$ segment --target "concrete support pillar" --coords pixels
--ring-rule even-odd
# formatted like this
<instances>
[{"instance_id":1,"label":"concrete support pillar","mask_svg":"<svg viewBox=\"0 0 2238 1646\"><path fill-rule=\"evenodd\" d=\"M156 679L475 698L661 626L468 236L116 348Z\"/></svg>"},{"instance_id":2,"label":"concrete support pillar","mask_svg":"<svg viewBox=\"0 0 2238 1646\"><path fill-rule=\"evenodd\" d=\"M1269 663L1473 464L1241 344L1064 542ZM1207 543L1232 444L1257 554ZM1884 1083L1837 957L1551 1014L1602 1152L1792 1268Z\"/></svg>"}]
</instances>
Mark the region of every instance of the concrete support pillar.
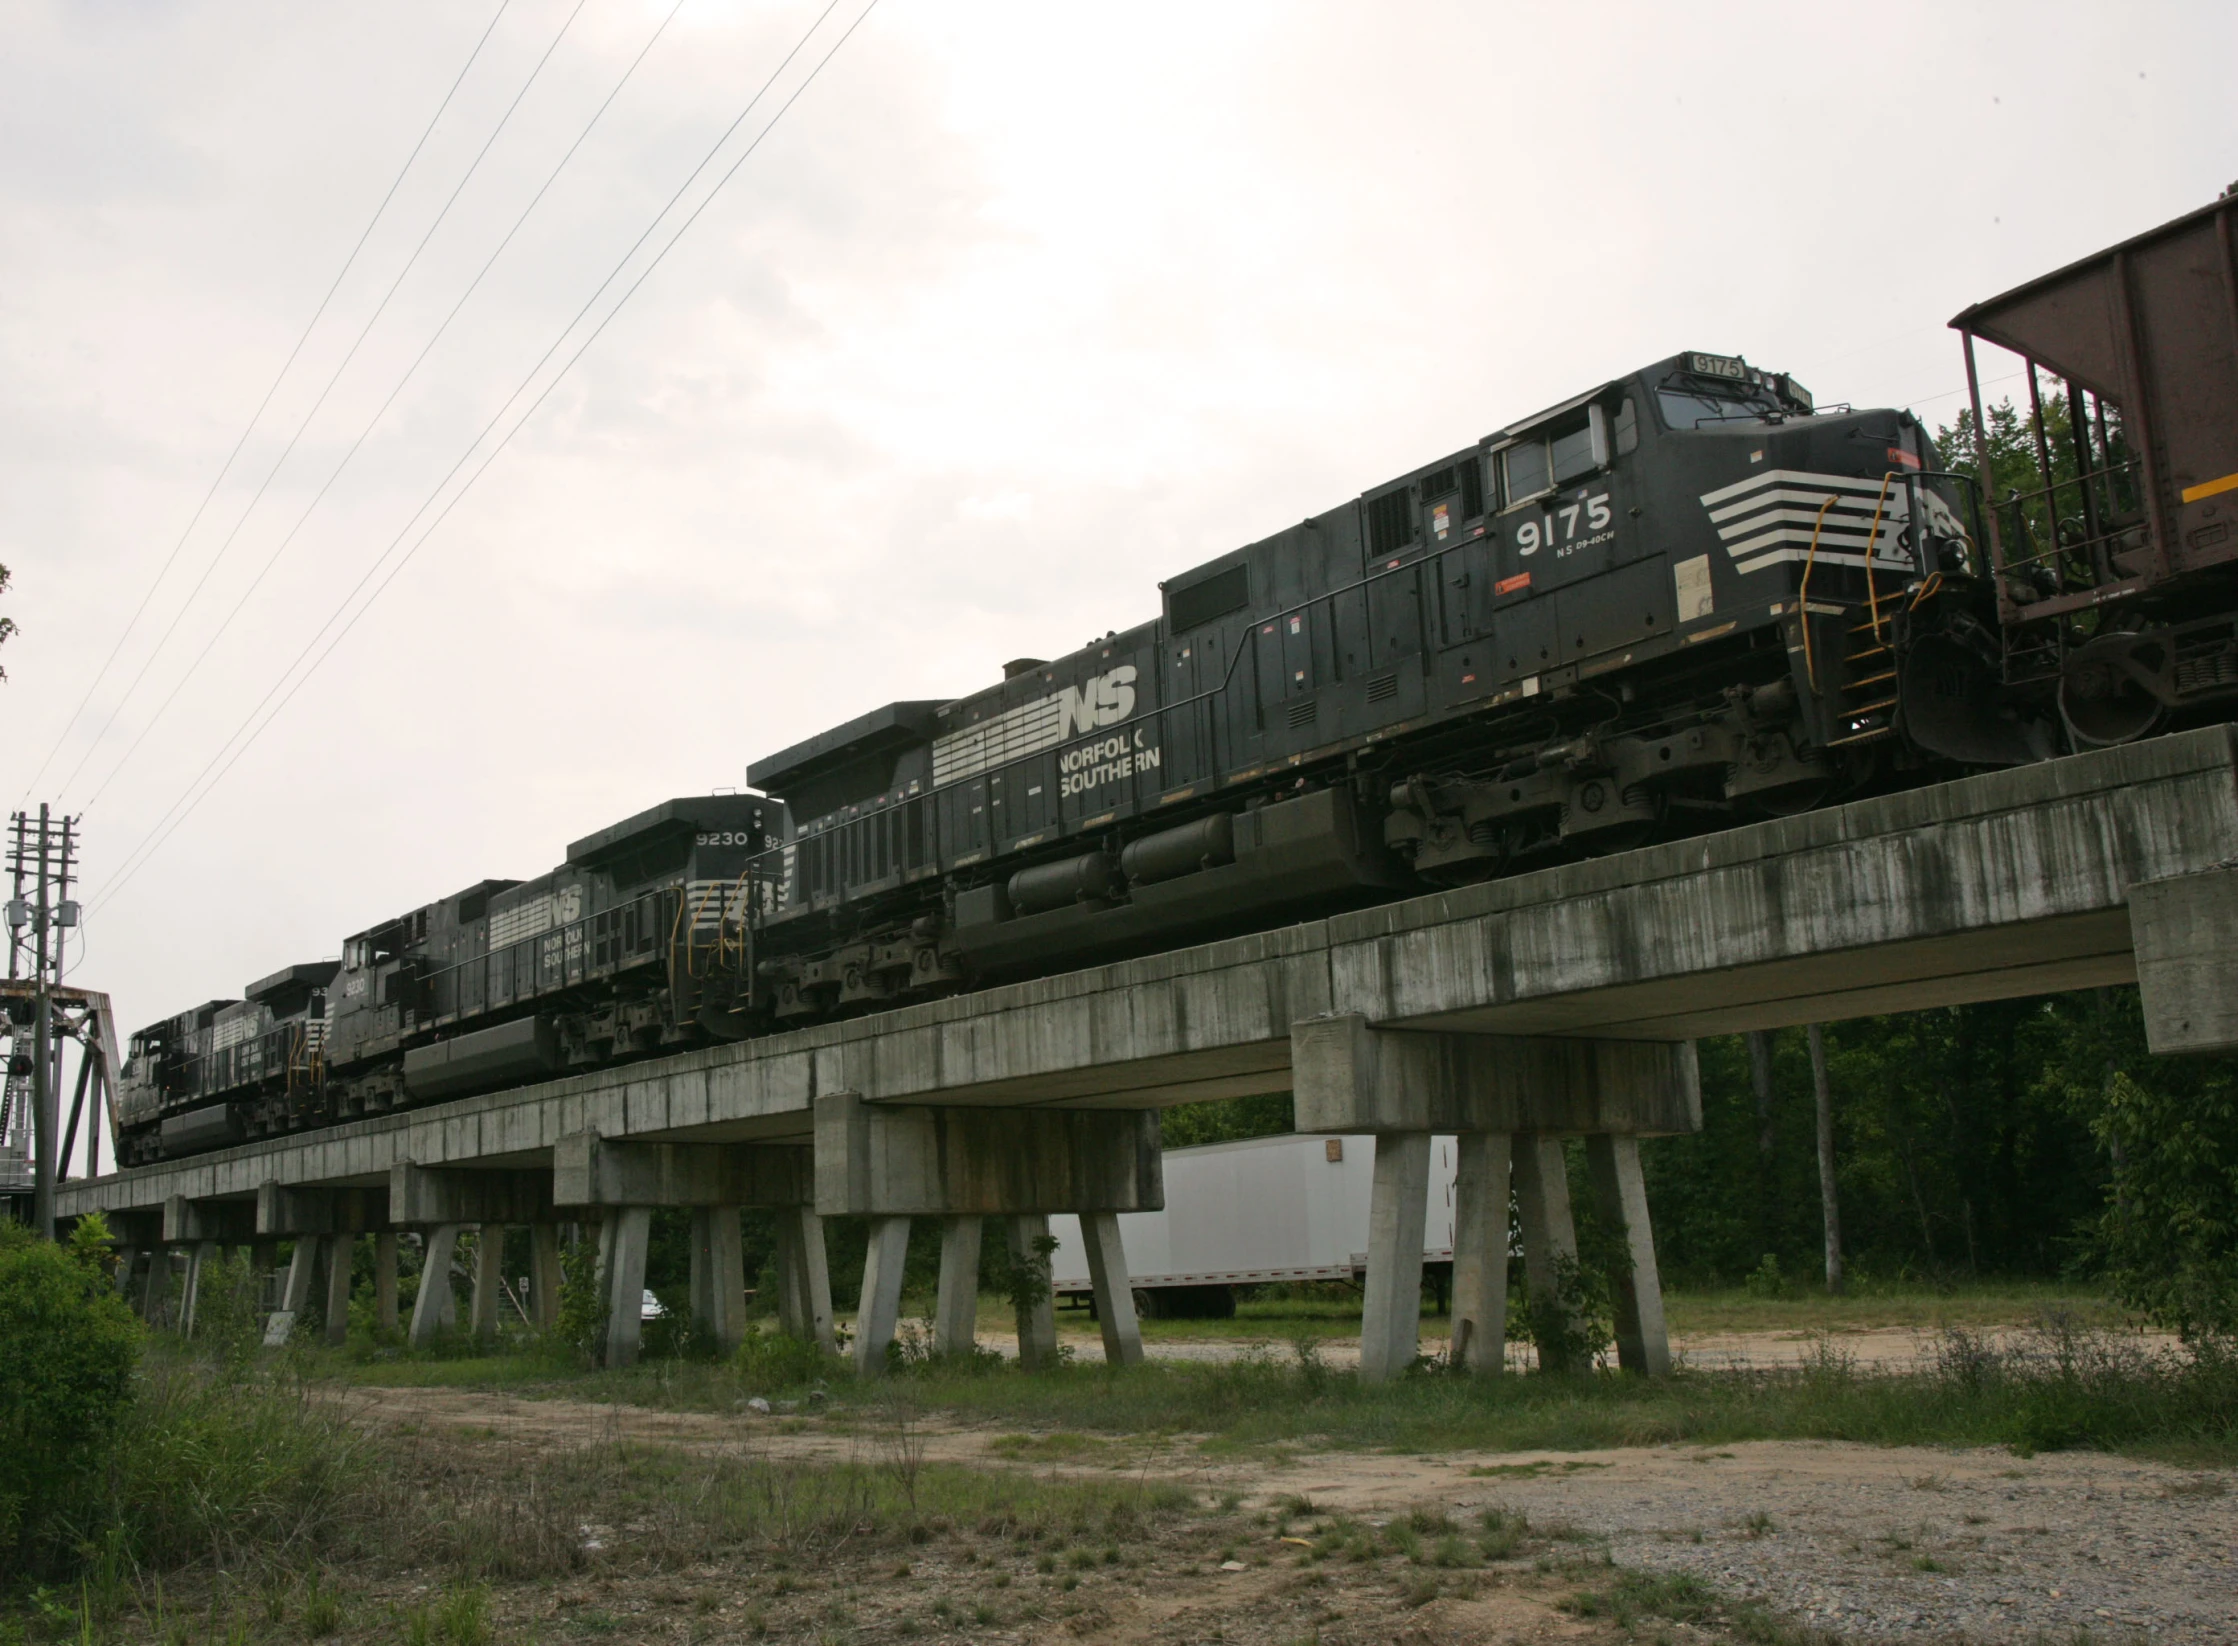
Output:
<instances>
[{"instance_id":1,"label":"concrete support pillar","mask_svg":"<svg viewBox=\"0 0 2238 1646\"><path fill-rule=\"evenodd\" d=\"M778 1208L776 1213L780 1327L787 1334L816 1344L827 1353L835 1352L836 1344L823 1220L812 1206Z\"/></svg>"},{"instance_id":2,"label":"concrete support pillar","mask_svg":"<svg viewBox=\"0 0 2238 1646\"><path fill-rule=\"evenodd\" d=\"M1005 1217L1013 1263L1031 1263L1047 1274L1047 1256L1034 1245L1046 1239L1049 1212L1112 1213L1159 1210L1164 1206L1158 1123L1154 1112L879 1105L844 1090L816 1098L815 1171L817 1209L825 1215L866 1215L880 1228L885 1219ZM1046 1288L1019 1311L1020 1359L1029 1368L1052 1365L1057 1357L1053 1295ZM958 1343L962 1313L961 1276L953 1268L945 1294L951 1317L945 1340ZM866 1293L864 1333L879 1324ZM875 1338L858 1336L858 1359Z\"/></svg>"},{"instance_id":3,"label":"concrete support pillar","mask_svg":"<svg viewBox=\"0 0 2238 1646\"><path fill-rule=\"evenodd\" d=\"M457 1312L449 1275L462 1225L442 1222L425 1230L422 1268L419 1289L411 1317L409 1341L412 1348L429 1348L440 1333L454 1328Z\"/></svg>"},{"instance_id":4,"label":"concrete support pillar","mask_svg":"<svg viewBox=\"0 0 2238 1646\"><path fill-rule=\"evenodd\" d=\"M503 1296L503 1253L506 1231L502 1225L482 1224L476 1234L469 1321L471 1335L478 1343L493 1342L500 1326Z\"/></svg>"},{"instance_id":5,"label":"concrete support pillar","mask_svg":"<svg viewBox=\"0 0 2238 1646\"><path fill-rule=\"evenodd\" d=\"M967 1355L975 1345L979 1263L982 1248L983 1220L977 1216L949 1216L941 1221L941 1259L934 1328L934 1352L940 1356Z\"/></svg>"},{"instance_id":6,"label":"concrete support pillar","mask_svg":"<svg viewBox=\"0 0 2238 1646\"><path fill-rule=\"evenodd\" d=\"M146 1276L141 1299L142 1317L150 1326L160 1327L169 1324L173 1298L173 1251L168 1245L157 1244L149 1249Z\"/></svg>"},{"instance_id":7,"label":"concrete support pillar","mask_svg":"<svg viewBox=\"0 0 2238 1646\"><path fill-rule=\"evenodd\" d=\"M719 1205L692 1208L691 1295L693 1313L719 1341L726 1355L737 1350L745 1329L745 1276L739 1208Z\"/></svg>"},{"instance_id":8,"label":"concrete support pillar","mask_svg":"<svg viewBox=\"0 0 2238 1646\"><path fill-rule=\"evenodd\" d=\"M601 1225L600 1285L605 1317L603 1364L610 1369L634 1365L641 1349L644 1281L652 1211L648 1206L609 1207Z\"/></svg>"},{"instance_id":9,"label":"concrete support pillar","mask_svg":"<svg viewBox=\"0 0 2238 1646\"><path fill-rule=\"evenodd\" d=\"M295 1239L281 1295L279 1313L298 1318L309 1309L313 1296L321 1241L319 1237L307 1235Z\"/></svg>"},{"instance_id":10,"label":"concrete support pillar","mask_svg":"<svg viewBox=\"0 0 2238 1646\"><path fill-rule=\"evenodd\" d=\"M897 1329L902 1282L911 1219L903 1215L872 1218L853 1352L856 1372L863 1377L877 1376L884 1370L886 1354Z\"/></svg>"},{"instance_id":11,"label":"concrete support pillar","mask_svg":"<svg viewBox=\"0 0 2238 1646\"><path fill-rule=\"evenodd\" d=\"M1120 1366L1139 1365L1144 1353L1118 1217L1115 1213L1083 1213L1079 1220L1090 1272L1091 1287L1100 1326L1107 1365Z\"/></svg>"},{"instance_id":12,"label":"concrete support pillar","mask_svg":"<svg viewBox=\"0 0 2238 1646\"><path fill-rule=\"evenodd\" d=\"M385 1333L394 1333L398 1326L398 1237L393 1231L376 1235L374 1277L376 1330Z\"/></svg>"},{"instance_id":13,"label":"concrete support pillar","mask_svg":"<svg viewBox=\"0 0 2238 1646\"><path fill-rule=\"evenodd\" d=\"M203 1285L210 1267L222 1261L222 1248L216 1240L203 1240L195 1243L190 1252L181 1316L182 1331L189 1338L193 1337Z\"/></svg>"},{"instance_id":14,"label":"concrete support pillar","mask_svg":"<svg viewBox=\"0 0 2238 1646\"><path fill-rule=\"evenodd\" d=\"M561 1260L560 1229L557 1224L548 1222L531 1225L530 1288L529 1311L534 1328L542 1333L554 1330L559 1324L561 1300L564 1282Z\"/></svg>"},{"instance_id":15,"label":"concrete support pillar","mask_svg":"<svg viewBox=\"0 0 2238 1646\"><path fill-rule=\"evenodd\" d=\"M326 1238L327 1285L324 1309L324 1340L329 1346L340 1347L346 1342L356 1236L345 1233L339 1233Z\"/></svg>"},{"instance_id":16,"label":"concrete support pillar","mask_svg":"<svg viewBox=\"0 0 2238 1646\"><path fill-rule=\"evenodd\" d=\"M1495 1375L1504 1368L1511 1176L1511 1136L1499 1133L1462 1134L1457 1137L1451 1362L1455 1369Z\"/></svg>"},{"instance_id":17,"label":"concrete support pillar","mask_svg":"<svg viewBox=\"0 0 2238 1646\"><path fill-rule=\"evenodd\" d=\"M1563 1143L1559 1137L1533 1133L1516 1136L1513 1161L1516 1200L1521 1224L1526 1274L1534 1320L1544 1320L1552 1327L1564 1323L1558 1278L1565 1267L1576 1262L1577 1248ZM1539 1346L1542 1370L1568 1369L1559 1344L1551 1351L1543 1340Z\"/></svg>"},{"instance_id":18,"label":"concrete support pillar","mask_svg":"<svg viewBox=\"0 0 2238 1646\"><path fill-rule=\"evenodd\" d=\"M1410 1366L1418 1353L1424 1233L1432 1137L1426 1131L1385 1134L1376 1138L1364 1297L1360 1373L1363 1383L1380 1383L1396 1377Z\"/></svg>"},{"instance_id":19,"label":"concrete support pillar","mask_svg":"<svg viewBox=\"0 0 2238 1646\"><path fill-rule=\"evenodd\" d=\"M1630 1266L1612 1278L1615 1307L1615 1331L1620 1368L1652 1377L1669 1374L1671 1363L1658 1271L1637 1138L1603 1134L1586 1138L1587 1162L1599 1220L1623 1239Z\"/></svg>"},{"instance_id":20,"label":"concrete support pillar","mask_svg":"<svg viewBox=\"0 0 2238 1646\"><path fill-rule=\"evenodd\" d=\"M119 1250L118 1264L113 1277L114 1288L118 1296L126 1300L129 1306L136 1267L144 1254L138 1249L128 1246Z\"/></svg>"},{"instance_id":21,"label":"concrete support pillar","mask_svg":"<svg viewBox=\"0 0 2238 1646\"><path fill-rule=\"evenodd\" d=\"M1049 1281L1049 1254L1036 1246L1045 1244L1049 1235L1048 1215L1044 1213L1017 1213L1008 1218L1008 1242L1014 1266L1035 1266L1042 1277L1042 1284L1021 1300L1016 1314L1020 1365L1027 1370L1052 1369L1058 1362L1054 1310L1054 1293Z\"/></svg>"}]
</instances>

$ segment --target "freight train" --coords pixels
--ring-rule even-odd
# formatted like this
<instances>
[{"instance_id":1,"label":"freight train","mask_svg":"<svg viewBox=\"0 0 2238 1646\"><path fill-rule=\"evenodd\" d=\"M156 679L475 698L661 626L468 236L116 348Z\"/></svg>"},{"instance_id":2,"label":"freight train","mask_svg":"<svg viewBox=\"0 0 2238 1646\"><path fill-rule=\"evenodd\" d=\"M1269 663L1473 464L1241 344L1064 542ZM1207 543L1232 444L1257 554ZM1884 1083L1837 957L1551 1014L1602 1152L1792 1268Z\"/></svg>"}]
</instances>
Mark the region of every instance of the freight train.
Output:
<instances>
[{"instance_id":1,"label":"freight train","mask_svg":"<svg viewBox=\"0 0 2238 1646\"><path fill-rule=\"evenodd\" d=\"M2046 375L2070 416L2036 418L2039 485L1985 495L1907 410L1819 406L1795 379L1729 354L1687 351L1610 380L1162 584L1159 616L1058 659L1010 662L1000 683L957 700L893 702L749 766L754 793L672 800L580 841L540 880L484 882L345 940L340 959L298 966L134 1035L116 1100L119 1158L133 1163L913 1000L1825 804L1877 788L2047 757L2229 712L2238 666L2238 287L2231 198L1960 315L1971 383L1977 338L2021 353L2038 411Z\"/></svg>"}]
</instances>

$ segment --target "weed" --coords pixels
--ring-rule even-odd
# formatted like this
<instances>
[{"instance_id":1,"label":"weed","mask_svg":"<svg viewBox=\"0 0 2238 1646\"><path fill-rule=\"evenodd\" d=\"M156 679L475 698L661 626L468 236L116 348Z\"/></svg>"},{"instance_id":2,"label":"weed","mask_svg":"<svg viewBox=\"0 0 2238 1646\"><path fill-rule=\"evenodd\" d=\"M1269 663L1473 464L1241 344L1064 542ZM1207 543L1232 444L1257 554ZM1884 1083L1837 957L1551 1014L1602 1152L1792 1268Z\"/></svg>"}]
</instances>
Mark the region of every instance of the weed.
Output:
<instances>
[{"instance_id":1,"label":"weed","mask_svg":"<svg viewBox=\"0 0 2238 1646\"><path fill-rule=\"evenodd\" d=\"M1528 1529L1528 1520L1520 1512L1512 1513L1496 1507L1487 1507L1480 1512L1479 1521L1482 1529L1478 1539L1478 1550L1486 1560L1507 1559L1517 1551Z\"/></svg>"},{"instance_id":2,"label":"weed","mask_svg":"<svg viewBox=\"0 0 2238 1646\"><path fill-rule=\"evenodd\" d=\"M325 1584L322 1577L315 1577L305 1598L302 1617L303 1632L311 1639L323 1639L339 1632L342 1625L342 1607L339 1595Z\"/></svg>"}]
</instances>

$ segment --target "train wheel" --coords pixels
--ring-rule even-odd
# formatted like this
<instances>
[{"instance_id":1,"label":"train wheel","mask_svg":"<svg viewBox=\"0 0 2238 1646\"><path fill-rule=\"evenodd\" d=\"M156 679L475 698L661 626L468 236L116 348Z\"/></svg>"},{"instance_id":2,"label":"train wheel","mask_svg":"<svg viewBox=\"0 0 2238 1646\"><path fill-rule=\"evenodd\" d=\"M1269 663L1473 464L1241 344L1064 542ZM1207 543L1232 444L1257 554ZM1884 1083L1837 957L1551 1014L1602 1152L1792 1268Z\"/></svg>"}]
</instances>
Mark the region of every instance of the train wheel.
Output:
<instances>
[{"instance_id":1,"label":"train wheel","mask_svg":"<svg viewBox=\"0 0 2238 1646\"><path fill-rule=\"evenodd\" d=\"M2141 665L2164 664L2165 648L2126 634L2115 634L2092 640L2068 656L2062 670L2057 697L2059 712L2074 742L2083 747L2105 747L2133 741L2155 730L2166 715L2165 705L2140 682Z\"/></svg>"}]
</instances>

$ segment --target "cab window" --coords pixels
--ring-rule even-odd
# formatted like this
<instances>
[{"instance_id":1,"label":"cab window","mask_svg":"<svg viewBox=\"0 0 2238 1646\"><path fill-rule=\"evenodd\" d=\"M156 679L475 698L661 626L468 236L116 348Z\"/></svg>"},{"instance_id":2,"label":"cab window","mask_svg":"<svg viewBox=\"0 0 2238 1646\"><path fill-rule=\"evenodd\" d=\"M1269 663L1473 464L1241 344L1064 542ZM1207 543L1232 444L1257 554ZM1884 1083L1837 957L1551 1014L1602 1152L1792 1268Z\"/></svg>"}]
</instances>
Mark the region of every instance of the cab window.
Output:
<instances>
[{"instance_id":1,"label":"cab window","mask_svg":"<svg viewBox=\"0 0 2238 1646\"><path fill-rule=\"evenodd\" d=\"M1509 507L1539 496L1552 489L1550 465L1546 446L1538 440L1528 440L1509 447L1501 453L1503 497Z\"/></svg>"},{"instance_id":2,"label":"cab window","mask_svg":"<svg viewBox=\"0 0 2238 1646\"><path fill-rule=\"evenodd\" d=\"M1506 447L1500 453L1504 508L1514 508L1605 466L1610 462L1608 419L1602 406L1588 406L1568 421Z\"/></svg>"},{"instance_id":3,"label":"cab window","mask_svg":"<svg viewBox=\"0 0 2238 1646\"><path fill-rule=\"evenodd\" d=\"M1553 484L1559 486L1600 466L1597 456L1596 429L1590 424L1555 437L1551 442Z\"/></svg>"}]
</instances>

